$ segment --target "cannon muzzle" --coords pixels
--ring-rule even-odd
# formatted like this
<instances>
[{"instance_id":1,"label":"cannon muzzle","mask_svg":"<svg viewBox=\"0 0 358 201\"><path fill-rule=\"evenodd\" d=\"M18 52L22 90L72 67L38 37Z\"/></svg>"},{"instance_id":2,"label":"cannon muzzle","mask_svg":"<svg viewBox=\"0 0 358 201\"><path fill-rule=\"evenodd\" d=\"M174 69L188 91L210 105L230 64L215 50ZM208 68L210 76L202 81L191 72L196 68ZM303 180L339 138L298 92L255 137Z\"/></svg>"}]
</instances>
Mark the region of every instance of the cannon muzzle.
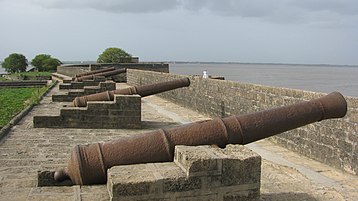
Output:
<instances>
[{"instance_id":1,"label":"cannon muzzle","mask_svg":"<svg viewBox=\"0 0 358 201\"><path fill-rule=\"evenodd\" d=\"M109 71L108 71L97 73L92 74L79 77L75 78L75 81L81 82L85 80L94 80L96 76L97 77L100 76L108 77L113 76L119 74L126 73L126 69L124 68L122 69L116 69Z\"/></svg>"},{"instance_id":2,"label":"cannon muzzle","mask_svg":"<svg viewBox=\"0 0 358 201\"><path fill-rule=\"evenodd\" d=\"M188 124L178 127L158 130L151 132L102 143L97 143L86 145L77 145L72 152L70 158L67 169L57 171L54 178L59 181L70 178L74 184L100 184L107 182L107 169L113 166L122 165L155 162L165 162L173 160L174 149L175 145L208 145L215 144L220 147L224 147L228 144L246 144L278 134L295 128L326 119L344 117L347 111L347 104L343 96L339 92L334 92L326 96L313 100L291 105L240 116L233 116Z\"/></svg>"},{"instance_id":3,"label":"cannon muzzle","mask_svg":"<svg viewBox=\"0 0 358 201\"><path fill-rule=\"evenodd\" d=\"M182 78L184 79L180 79L164 82L153 84L138 86L131 87L123 89L119 89L111 91L107 91L99 93L75 98L71 106L78 107L86 107L88 101L113 101L114 99L114 94L118 94L127 95L137 94L143 97L156 94L175 89L183 87L188 87L190 84L190 79L188 78Z\"/></svg>"}]
</instances>

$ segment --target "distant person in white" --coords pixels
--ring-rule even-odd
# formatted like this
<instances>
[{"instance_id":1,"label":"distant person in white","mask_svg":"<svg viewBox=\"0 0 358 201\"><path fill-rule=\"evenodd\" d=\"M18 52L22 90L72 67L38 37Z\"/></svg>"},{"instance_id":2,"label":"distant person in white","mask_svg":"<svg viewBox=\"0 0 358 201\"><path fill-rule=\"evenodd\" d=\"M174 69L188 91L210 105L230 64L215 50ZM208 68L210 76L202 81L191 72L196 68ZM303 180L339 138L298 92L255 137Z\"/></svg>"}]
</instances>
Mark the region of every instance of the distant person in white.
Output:
<instances>
[{"instance_id":1,"label":"distant person in white","mask_svg":"<svg viewBox=\"0 0 358 201\"><path fill-rule=\"evenodd\" d=\"M203 73L203 78L206 78L204 79L208 78L208 75L206 70L204 70Z\"/></svg>"}]
</instances>

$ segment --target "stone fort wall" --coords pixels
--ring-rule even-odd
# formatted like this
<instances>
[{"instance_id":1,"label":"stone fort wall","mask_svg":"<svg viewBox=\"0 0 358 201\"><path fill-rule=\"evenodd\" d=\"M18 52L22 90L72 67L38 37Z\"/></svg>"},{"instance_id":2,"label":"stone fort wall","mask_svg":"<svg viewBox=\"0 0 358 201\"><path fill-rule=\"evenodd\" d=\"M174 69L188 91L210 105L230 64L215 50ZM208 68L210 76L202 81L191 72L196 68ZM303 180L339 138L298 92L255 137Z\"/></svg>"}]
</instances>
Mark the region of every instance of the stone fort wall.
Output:
<instances>
[{"instance_id":1,"label":"stone fort wall","mask_svg":"<svg viewBox=\"0 0 358 201\"><path fill-rule=\"evenodd\" d=\"M96 64L80 64L66 65L58 66L57 69L57 73L72 77L73 77L77 74L78 74L94 70L98 70L98 69L106 67L125 68L137 69L144 70L169 73L169 64L163 63L128 63L108 64L102 64L98 63Z\"/></svg>"},{"instance_id":2,"label":"stone fort wall","mask_svg":"<svg viewBox=\"0 0 358 201\"><path fill-rule=\"evenodd\" d=\"M302 101L318 98L327 94L300 90L267 86L222 80L206 79L190 76L191 86L187 88L178 89L160 94L160 96L178 104L208 115L214 117L218 116L223 117L231 115L240 115L281 106L292 104ZM270 138L270 140L296 152L335 167L356 175L358 174L358 98L352 97L346 97L348 104L348 112L345 118L339 119L327 120L298 128ZM130 69L127 72L127 82L131 85L141 85L165 81L182 78L187 76Z\"/></svg>"}]
</instances>

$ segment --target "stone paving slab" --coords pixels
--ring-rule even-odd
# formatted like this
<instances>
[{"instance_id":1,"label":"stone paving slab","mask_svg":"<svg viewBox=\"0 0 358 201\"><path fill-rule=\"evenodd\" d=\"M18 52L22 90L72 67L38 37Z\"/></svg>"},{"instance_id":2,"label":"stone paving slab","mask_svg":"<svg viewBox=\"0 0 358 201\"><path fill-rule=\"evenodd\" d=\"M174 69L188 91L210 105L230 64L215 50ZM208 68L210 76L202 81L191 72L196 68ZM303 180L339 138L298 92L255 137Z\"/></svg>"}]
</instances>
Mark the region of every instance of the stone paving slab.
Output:
<instances>
[{"instance_id":1,"label":"stone paving slab","mask_svg":"<svg viewBox=\"0 0 358 201\"><path fill-rule=\"evenodd\" d=\"M53 187L37 187L37 171L42 170L53 170L59 167L65 167L71 150L74 145L109 140L145 132L158 128L177 125L183 123L208 119L207 117L154 96L147 97L142 99L142 113L143 129L55 129L33 128L32 121L33 116L47 114L58 115L60 108L67 103L55 103L51 101L51 95L59 91L56 86L41 102L41 104L37 106L15 126L11 130L9 134L0 142L0 200L80 200L89 201L109 199L106 185ZM265 140L255 144L273 155L303 166L334 181L334 186L313 180L302 172L293 167L283 165L276 161L263 158L261 200L307 200L311 201L320 200L358 200L358 177L344 173L330 167L298 155Z\"/></svg>"}]
</instances>

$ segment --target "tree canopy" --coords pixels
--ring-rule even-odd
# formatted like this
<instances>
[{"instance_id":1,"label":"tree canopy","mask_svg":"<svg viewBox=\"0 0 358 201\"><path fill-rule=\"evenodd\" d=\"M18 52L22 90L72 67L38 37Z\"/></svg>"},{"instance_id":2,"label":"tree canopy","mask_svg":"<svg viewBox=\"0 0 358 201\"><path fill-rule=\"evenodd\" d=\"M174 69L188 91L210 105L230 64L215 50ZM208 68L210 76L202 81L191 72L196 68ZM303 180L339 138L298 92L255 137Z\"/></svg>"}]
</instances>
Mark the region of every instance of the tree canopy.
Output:
<instances>
[{"instance_id":1,"label":"tree canopy","mask_svg":"<svg viewBox=\"0 0 358 201\"><path fill-rule=\"evenodd\" d=\"M130 62L132 57L130 54L123 50L119 48L110 47L112 48L108 48L101 54L100 54L97 60L98 63L117 63Z\"/></svg>"},{"instance_id":2,"label":"tree canopy","mask_svg":"<svg viewBox=\"0 0 358 201\"><path fill-rule=\"evenodd\" d=\"M26 57L24 55L17 53L13 53L9 55L9 56L5 58L3 64L2 62L2 67L9 73L25 72L28 65Z\"/></svg>"},{"instance_id":3,"label":"tree canopy","mask_svg":"<svg viewBox=\"0 0 358 201\"><path fill-rule=\"evenodd\" d=\"M54 58L50 55L44 54L37 54L33 60L32 58L31 64L39 71L52 71L56 70L57 66L59 66L61 63L58 59Z\"/></svg>"}]
</instances>

